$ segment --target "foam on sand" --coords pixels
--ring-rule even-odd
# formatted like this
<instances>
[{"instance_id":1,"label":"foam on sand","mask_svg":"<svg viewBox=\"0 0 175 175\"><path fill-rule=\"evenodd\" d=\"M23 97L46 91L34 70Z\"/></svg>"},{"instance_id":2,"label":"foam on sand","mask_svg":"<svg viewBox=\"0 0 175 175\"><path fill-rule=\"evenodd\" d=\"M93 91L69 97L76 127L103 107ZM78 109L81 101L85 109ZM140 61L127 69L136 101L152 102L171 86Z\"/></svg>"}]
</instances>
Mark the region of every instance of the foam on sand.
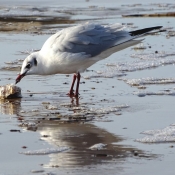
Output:
<instances>
[{"instance_id":1,"label":"foam on sand","mask_svg":"<svg viewBox=\"0 0 175 175\"><path fill-rule=\"evenodd\" d=\"M57 148L49 148L37 150L32 150L21 152L20 153L20 154L31 155L44 155L56 153L62 152L66 151L70 149L69 147L61 147Z\"/></svg>"},{"instance_id":2,"label":"foam on sand","mask_svg":"<svg viewBox=\"0 0 175 175\"><path fill-rule=\"evenodd\" d=\"M141 132L141 134L143 134L148 135L142 138L137 139L134 141L145 143L160 143L175 142L175 125L171 125L163 129L161 129L149 130Z\"/></svg>"},{"instance_id":3,"label":"foam on sand","mask_svg":"<svg viewBox=\"0 0 175 175\"><path fill-rule=\"evenodd\" d=\"M123 79L126 83L132 86L139 86L143 85L158 84L166 84L175 83L175 78L159 78L147 77L147 78L131 79Z\"/></svg>"}]
</instances>

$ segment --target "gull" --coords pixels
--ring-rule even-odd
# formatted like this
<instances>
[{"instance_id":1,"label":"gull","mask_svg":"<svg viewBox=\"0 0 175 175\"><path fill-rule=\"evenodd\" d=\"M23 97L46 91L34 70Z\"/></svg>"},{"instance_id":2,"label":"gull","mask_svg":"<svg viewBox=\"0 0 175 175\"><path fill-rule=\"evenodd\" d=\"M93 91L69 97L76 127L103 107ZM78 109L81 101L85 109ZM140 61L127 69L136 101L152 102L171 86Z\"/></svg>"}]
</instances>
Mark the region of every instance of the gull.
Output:
<instances>
[{"instance_id":1,"label":"gull","mask_svg":"<svg viewBox=\"0 0 175 175\"><path fill-rule=\"evenodd\" d=\"M129 31L124 25L118 23L114 24L104 25L89 23L84 24L80 24L76 26L66 28L59 31L48 38L40 50L36 52L31 53L23 62L20 73L16 79L16 85L25 75L41 75L64 74L74 74L72 84L68 93L69 96L78 97L79 95L79 85L81 76L80 73L84 72L88 68L95 63L108 57L114 53L121 50L140 43L144 39L137 39L147 35L153 30L159 30L162 26L151 27L133 31ZM75 93L73 89L77 78L77 83Z\"/></svg>"}]
</instances>

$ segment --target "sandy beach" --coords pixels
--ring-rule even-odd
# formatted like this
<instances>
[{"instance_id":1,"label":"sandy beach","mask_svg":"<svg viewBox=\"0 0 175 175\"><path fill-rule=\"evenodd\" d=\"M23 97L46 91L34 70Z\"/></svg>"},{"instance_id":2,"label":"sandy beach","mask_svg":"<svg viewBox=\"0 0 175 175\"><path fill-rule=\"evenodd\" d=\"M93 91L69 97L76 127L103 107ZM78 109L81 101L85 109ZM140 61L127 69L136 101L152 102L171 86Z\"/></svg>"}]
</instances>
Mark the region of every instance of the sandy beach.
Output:
<instances>
[{"instance_id":1,"label":"sandy beach","mask_svg":"<svg viewBox=\"0 0 175 175\"><path fill-rule=\"evenodd\" d=\"M32 0L27 2L8 0L2 0L0 10L0 48L1 53L0 66L0 86L14 83L21 66L22 62L29 53L40 49L47 38L56 32L64 28L88 22L103 24L121 23L131 30L136 30L147 27L160 26L166 31L146 36L142 43L118 52L88 68L82 75L79 99L71 98L66 95L71 84L72 75L27 76L18 85L22 90L22 98L14 99L0 99L0 106L0 175L40 174L45 175L70 174L74 175L93 174L145 175L149 174L174 175L175 123L174 115L175 77L174 69L175 59L175 26L173 13L175 8L175 1L161 1L155 0L142 3L137 0L132 2L111 0L100 2L96 0L56 1L55 0L38 2Z\"/></svg>"}]
</instances>

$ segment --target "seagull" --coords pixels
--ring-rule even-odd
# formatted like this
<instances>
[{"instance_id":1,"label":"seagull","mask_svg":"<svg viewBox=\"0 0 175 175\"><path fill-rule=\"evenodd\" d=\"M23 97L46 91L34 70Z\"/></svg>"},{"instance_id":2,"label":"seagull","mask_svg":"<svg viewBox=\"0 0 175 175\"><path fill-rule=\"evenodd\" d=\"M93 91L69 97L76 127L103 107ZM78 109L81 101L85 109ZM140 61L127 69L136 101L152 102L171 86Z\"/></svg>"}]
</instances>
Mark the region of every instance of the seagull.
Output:
<instances>
[{"instance_id":1,"label":"seagull","mask_svg":"<svg viewBox=\"0 0 175 175\"><path fill-rule=\"evenodd\" d=\"M41 75L64 74L74 74L72 84L68 93L69 96L74 97L79 97L79 86L81 77L80 73L84 72L85 70L95 63L108 57L114 53L121 50L140 43L144 39L137 39L144 36L145 36L154 30L160 31L161 26L151 27L133 31L129 31L124 25L118 23L114 24L104 25L89 23L84 23L86 24L81 24L71 27L66 28L59 31L48 38L40 50L36 52L31 53L23 62L20 73L16 79L16 85L25 75ZM73 89L77 78L77 83L75 93Z\"/></svg>"}]
</instances>

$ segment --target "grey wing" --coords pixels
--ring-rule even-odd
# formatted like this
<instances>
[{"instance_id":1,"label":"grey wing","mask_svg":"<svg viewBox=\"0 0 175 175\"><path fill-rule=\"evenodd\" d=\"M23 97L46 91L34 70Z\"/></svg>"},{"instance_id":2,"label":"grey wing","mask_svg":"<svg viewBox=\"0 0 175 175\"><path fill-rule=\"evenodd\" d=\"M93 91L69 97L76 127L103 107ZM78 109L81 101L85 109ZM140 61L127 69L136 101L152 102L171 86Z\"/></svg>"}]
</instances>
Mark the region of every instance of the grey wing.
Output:
<instances>
[{"instance_id":1,"label":"grey wing","mask_svg":"<svg viewBox=\"0 0 175 175\"><path fill-rule=\"evenodd\" d=\"M59 51L59 52L80 53L86 53L84 54L89 55L92 57L97 55L110 48L135 38L131 36L129 32L125 31L125 27L120 24L117 24L105 26L92 24L88 23L84 25L80 25L73 27L68 28L63 30L52 36L49 42L50 47L56 52ZM45 44L46 46L47 44L47 40Z\"/></svg>"}]
</instances>

